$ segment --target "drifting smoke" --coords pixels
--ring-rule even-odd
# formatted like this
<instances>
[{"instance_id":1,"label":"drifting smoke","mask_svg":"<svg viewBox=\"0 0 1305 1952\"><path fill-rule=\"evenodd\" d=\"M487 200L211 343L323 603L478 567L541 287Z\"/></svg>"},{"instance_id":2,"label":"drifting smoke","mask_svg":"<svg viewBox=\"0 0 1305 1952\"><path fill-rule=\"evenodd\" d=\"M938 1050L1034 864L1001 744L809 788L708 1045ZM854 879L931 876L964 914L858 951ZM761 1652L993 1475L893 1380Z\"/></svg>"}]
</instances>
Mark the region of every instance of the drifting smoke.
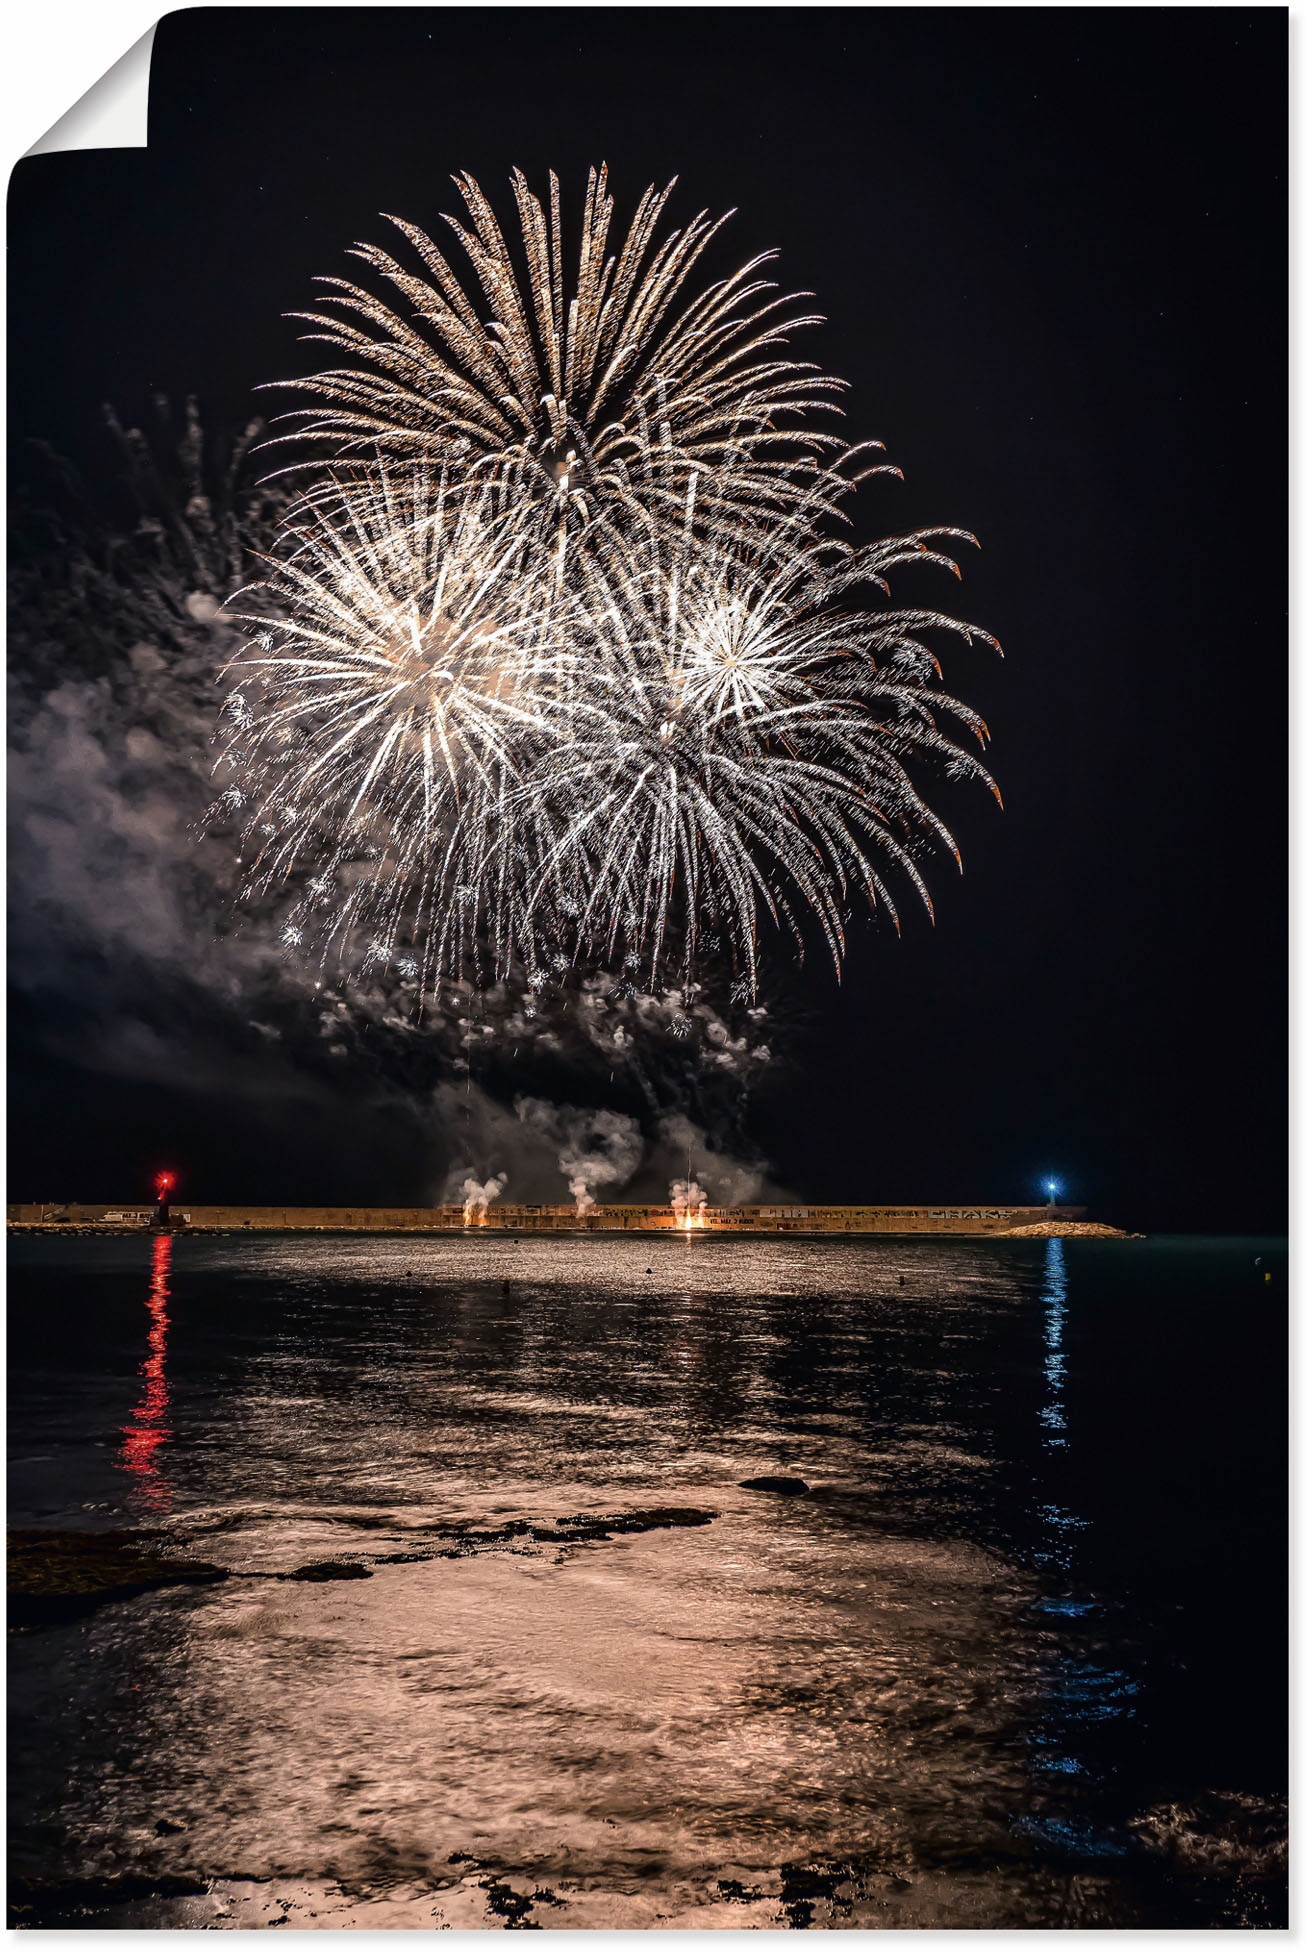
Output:
<instances>
[{"instance_id":1,"label":"drifting smoke","mask_svg":"<svg viewBox=\"0 0 1305 1952\"><path fill-rule=\"evenodd\" d=\"M701 1220L705 1215L707 1203L707 1193L695 1180L676 1179L670 1186L670 1200L678 1226Z\"/></svg>"},{"instance_id":2,"label":"drifting smoke","mask_svg":"<svg viewBox=\"0 0 1305 1952\"><path fill-rule=\"evenodd\" d=\"M278 1000L298 1006L313 995L312 971L286 969L269 925L234 935L228 926L242 871L225 834L199 839L196 830L212 791L210 745L217 669L239 642L221 607L274 533L279 497L249 482L244 456L262 428L254 423L230 451L206 448L192 401L179 428L161 400L151 439L105 414L119 473L113 491L96 500L67 465L39 447L29 454L31 480L13 499L9 568L11 669L9 782L13 971L53 1026L74 1028L78 1059L106 1070L230 1087L235 1074L265 1097L270 1080L266 1044L281 1033L270 1020Z\"/></svg>"},{"instance_id":3,"label":"drifting smoke","mask_svg":"<svg viewBox=\"0 0 1305 1952\"><path fill-rule=\"evenodd\" d=\"M644 1147L639 1127L633 1117L607 1110L592 1111L565 1105L555 1105L539 1099L520 1097L514 1106L521 1123L555 1147L558 1167L565 1178L579 1214L589 1213L596 1204L593 1188L625 1185L641 1163Z\"/></svg>"},{"instance_id":4,"label":"drifting smoke","mask_svg":"<svg viewBox=\"0 0 1305 1952\"><path fill-rule=\"evenodd\" d=\"M676 1183L687 1186L701 1179L714 1205L722 1207L745 1205L755 1200L767 1181L764 1161L744 1162L713 1146L702 1128L680 1113L664 1115L658 1122L656 1151L650 1164L676 1175Z\"/></svg>"},{"instance_id":5,"label":"drifting smoke","mask_svg":"<svg viewBox=\"0 0 1305 1952\"><path fill-rule=\"evenodd\" d=\"M511 1110L474 1084L437 1086L427 1109L428 1126L453 1152L442 1198L448 1203L463 1199L463 1180L484 1178L486 1164L512 1179L514 1198L529 1203L558 1204L565 1186L582 1214L606 1196L663 1205L670 1180L697 1181L702 1196L723 1207L750 1203L759 1197L788 1197L769 1177L763 1159L737 1157L683 1113L664 1114L642 1126L634 1116L608 1108L596 1109L520 1095Z\"/></svg>"},{"instance_id":6,"label":"drifting smoke","mask_svg":"<svg viewBox=\"0 0 1305 1952\"><path fill-rule=\"evenodd\" d=\"M488 1207L499 1195L507 1183L507 1174L498 1174L481 1183L472 1175L465 1176L460 1189L460 1196L462 1200L464 1225L476 1224L477 1218L482 1225L486 1220Z\"/></svg>"},{"instance_id":7,"label":"drifting smoke","mask_svg":"<svg viewBox=\"0 0 1305 1952\"><path fill-rule=\"evenodd\" d=\"M592 1096L611 1085L642 1100L650 1121L691 1088L695 1115L723 1130L772 1056L767 1010L729 992L727 976L713 1002L692 984L650 994L624 970L576 969L563 956L479 990L460 982L431 994L415 961L330 973L306 953L287 903L237 901L245 867L231 833L202 821L212 796L215 678L240 641L225 601L253 575L275 536L284 498L251 480L246 451L261 431L255 424L232 449L204 437L193 402L177 421L162 400L145 432L107 417L118 478L92 493L55 455L33 453L28 486L14 497L10 566L12 673L9 777L13 970L42 1016L42 1041L102 1071L229 1095L324 1111L345 1087L373 1102L378 1117L426 1124L439 1079L493 1069L500 1098L521 1091L523 1064L575 1072ZM444 1145L455 1130L452 1107L431 1138ZM541 1198L553 1161L531 1160Z\"/></svg>"}]
</instances>

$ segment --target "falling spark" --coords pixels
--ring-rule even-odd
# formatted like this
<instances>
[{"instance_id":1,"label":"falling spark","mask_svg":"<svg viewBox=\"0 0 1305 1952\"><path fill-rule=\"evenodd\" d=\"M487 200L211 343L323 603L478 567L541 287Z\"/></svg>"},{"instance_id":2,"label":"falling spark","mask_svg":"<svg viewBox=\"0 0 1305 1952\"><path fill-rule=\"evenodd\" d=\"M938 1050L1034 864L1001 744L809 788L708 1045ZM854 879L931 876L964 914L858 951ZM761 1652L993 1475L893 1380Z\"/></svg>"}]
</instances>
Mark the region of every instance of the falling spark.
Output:
<instances>
[{"instance_id":1,"label":"falling spark","mask_svg":"<svg viewBox=\"0 0 1305 1952\"><path fill-rule=\"evenodd\" d=\"M521 525L488 510L484 499L449 501L445 483L409 473L400 484L379 466L372 483L331 481L332 500L297 504L265 581L233 598L233 611L253 632L250 647L235 660L221 727L217 813L241 809L247 897L284 885L295 892L281 935L291 948L312 937L369 967L403 963L415 975L456 970L487 911L494 954L509 959L519 893L513 820L530 814L521 781L563 734L557 719L569 684L555 613L537 608L531 582L520 574Z\"/></svg>"}]
</instances>

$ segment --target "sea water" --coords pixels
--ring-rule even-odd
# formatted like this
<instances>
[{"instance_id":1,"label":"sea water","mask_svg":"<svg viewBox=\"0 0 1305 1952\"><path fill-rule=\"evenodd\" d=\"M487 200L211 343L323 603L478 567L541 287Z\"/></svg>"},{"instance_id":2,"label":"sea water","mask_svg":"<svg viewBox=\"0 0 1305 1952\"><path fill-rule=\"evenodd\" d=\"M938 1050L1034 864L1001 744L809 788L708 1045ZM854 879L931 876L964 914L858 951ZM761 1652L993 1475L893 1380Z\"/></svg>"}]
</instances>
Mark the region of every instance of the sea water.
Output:
<instances>
[{"instance_id":1,"label":"sea water","mask_svg":"<svg viewBox=\"0 0 1305 1952\"><path fill-rule=\"evenodd\" d=\"M1285 1259L1281 1242L1244 1239L1039 1240L472 1236L19 1239L10 1258L10 1526L31 1531L138 1531L162 1550L226 1570L221 1583L160 1588L10 1630L11 1897L18 1925L382 1927L1269 1926L1284 1923ZM355 1577L287 1578L323 1566Z\"/></svg>"}]
</instances>

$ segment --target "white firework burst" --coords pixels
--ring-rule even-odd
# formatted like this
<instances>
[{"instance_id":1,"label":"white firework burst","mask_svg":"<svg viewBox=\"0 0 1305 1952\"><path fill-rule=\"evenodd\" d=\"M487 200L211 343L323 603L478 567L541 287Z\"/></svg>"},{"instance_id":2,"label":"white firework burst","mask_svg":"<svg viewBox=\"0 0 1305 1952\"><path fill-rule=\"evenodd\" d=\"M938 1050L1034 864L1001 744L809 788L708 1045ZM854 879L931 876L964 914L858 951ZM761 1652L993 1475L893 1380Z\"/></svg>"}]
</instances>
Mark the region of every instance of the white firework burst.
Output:
<instances>
[{"instance_id":1,"label":"white firework burst","mask_svg":"<svg viewBox=\"0 0 1305 1952\"><path fill-rule=\"evenodd\" d=\"M511 177L520 234L511 242L476 180L456 176L471 225L446 217L472 275L460 277L432 239L416 225L391 217L422 267L414 271L377 246L360 244L353 251L398 294L399 306L345 279L323 278L331 311L299 315L356 363L285 384L316 396L317 404L296 414L299 437L436 463L477 484L492 480L514 501L527 501L554 547L578 536L603 549L631 517L681 524L690 483L696 483L696 523L705 534L747 531L755 547L777 518L830 515L853 484L858 451L806 419L814 411L831 411L844 384L786 352L790 334L820 319L793 309L808 293L784 295L759 273L776 253L762 253L726 277L707 283L695 274L726 219L702 214L657 240L672 185L646 189L624 239L613 239L613 205L605 168L590 173L573 267L567 272L559 182L551 173L546 206L516 170Z\"/></svg>"},{"instance_id":2,"label":"white firework burst","mask_svg":"<svg viewBox=\"0 0 1305 1952\"><path fill-rule=\"evenodd\" d=\"M845 947L844 910L853 895L896 911L883 870L897 869L929 900L917 857L939 844L956 856L955 840L921 797L906 768L914 760L996 787L975 755L939 728L947 717L983 746L987 730L979 716L941 688L939 663L919 633L943 629L996 645L988 635L934 610L867 608L866 591L899 563L927 561L956 565L933 544L963 532L936 529L883 542L857 556L798 550L781 564L731 548L708 550L687 541L668 562L635 560L621 581L607 568L592 579L590 601L571 628L583 636L587 690L545 778L527 788L541 809L536 890L551 897L578 891L573 952L633 960L650 981L663 974L668 950L684 974L708 928L724 937L753 990L763 917L783 922L801 941L812 918L838 965Z\"/></svg>"},{"instance_id":3,"label":"white firework burst","mask_svg":"<svg viewBox=\"0 0 1305 1952\"><path fill-rule=\"evenodd\" d=\"M983 721L945 690L930 640L943 631L996 643L938 610L891 607L888 573L910 563L957 567L947 550L963 531L933 528L857 550L830 539L829 522L863 467L856 451L803 417L832 403L838 384L782 350L787 334L812 321L756 275L765 258L705 286L695 274L721 223L702 216L657 241L668 190L647 190L624 241L611 245L612 205L604 171L591 173L574 269L566 275L557 179L545 207L514 173L520 236L512 247L474 180L459 178L472 228L450 221L476 280L463 284L424 232L399 224L424 267L418 275L371 246L359 253L407 302L404 314L359 287L331 279L337 316L311 315L322 335L358 361L298 383L317 397L300 431L329 442L337 458L302 493L244 620L255 636L227 705L219 809L240 814L250 895L289 888L283 939L300 954L316 943L352 964L415 967L423 986L600 960L650 982L691 980L705 943L719 943L744 994L756 994L760 945L770 924L822 938L841 965L851 903L894 905L888 876L902 876L928 902L921 861L956 844L915 783L917 765L993 784L961 732L983 747Z\"/></svg>"},{"instance_id":4,"label":"white firework burst","mask_svg":"<svg viewBox=\"0 0 1305 1952\"><path fill-rule=\"evenodd\" d=\"M243 809L247 895L288 884L296 895L285 925L289 940L318 939L368 963L390 963L415 942L426 966L453 967L488 917L494 956L509 957L517 885L509 834L526 806L520 791L539 745L557 742L555 720L570 682L557 605L540 604L522 568L529 538L521 524L480 498L450 497L447 482L411 468L396 479L378 464L367 481L329 478L294 508L265 579L233 598L233 612L253 632L250 648L231 666L236 685L225 703L219 776L231 779L218 805Z\"/></svg>"}]
</instances>

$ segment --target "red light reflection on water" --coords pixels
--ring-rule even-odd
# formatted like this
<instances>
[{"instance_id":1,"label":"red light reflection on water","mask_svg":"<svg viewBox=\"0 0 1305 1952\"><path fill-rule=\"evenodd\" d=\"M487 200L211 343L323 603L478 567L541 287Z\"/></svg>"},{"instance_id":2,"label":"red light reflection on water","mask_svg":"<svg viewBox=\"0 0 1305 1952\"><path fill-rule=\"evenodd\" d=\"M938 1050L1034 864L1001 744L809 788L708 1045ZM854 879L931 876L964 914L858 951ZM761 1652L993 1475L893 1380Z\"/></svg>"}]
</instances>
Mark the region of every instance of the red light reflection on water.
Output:
<instances>
[{"instance_id":1,"label":"red light reflection on water","mask_svg":"<svg viewBox=\"0 0 1305 1952\"><path fill-rule=\"evenodd\" d=\"M139 1501L149 1511L162 1512L171 1508L171 1492L159 1466L157 1453L172 1434L166 1422L170 1397L165 1368L172 1238L161 1233L153 1240L151 1276L147 1305L151 1320L147 1340L147 1354L140 1371L145 1386L124 1432L120 1452L120 1466L135 1477Z\"/></svg>"}]
</instances>

